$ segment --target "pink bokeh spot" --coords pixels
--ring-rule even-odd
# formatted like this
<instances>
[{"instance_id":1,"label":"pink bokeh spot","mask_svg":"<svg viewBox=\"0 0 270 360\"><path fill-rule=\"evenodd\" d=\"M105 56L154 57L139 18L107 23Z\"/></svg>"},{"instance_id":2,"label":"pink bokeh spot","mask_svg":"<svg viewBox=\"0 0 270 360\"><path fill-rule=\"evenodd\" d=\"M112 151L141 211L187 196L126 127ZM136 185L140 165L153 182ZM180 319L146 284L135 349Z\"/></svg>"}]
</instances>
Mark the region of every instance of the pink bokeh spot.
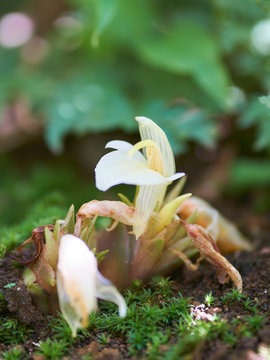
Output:
<instances>
[{"instance_id":1,"label":"pink bokeh spot","mask_svg":"<svg viewBox=\"0 0 270 360\"><path fill-rule=\"evenodd\" d=\"M22 45L28 42L31 38L33 34L34 30L34 24L32 19L28 16L22 13L9 13L1 18L0 23L0 45L10 48L17 47Z\"/></svg>"}]
</instances>

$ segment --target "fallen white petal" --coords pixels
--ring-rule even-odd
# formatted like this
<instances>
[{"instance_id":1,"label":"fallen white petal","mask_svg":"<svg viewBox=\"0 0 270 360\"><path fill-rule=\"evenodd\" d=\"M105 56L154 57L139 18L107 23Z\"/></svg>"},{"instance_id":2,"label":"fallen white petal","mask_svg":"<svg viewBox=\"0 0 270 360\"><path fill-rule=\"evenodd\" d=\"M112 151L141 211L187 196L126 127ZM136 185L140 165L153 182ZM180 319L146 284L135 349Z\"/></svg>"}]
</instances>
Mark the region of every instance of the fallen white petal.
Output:
<instances>
[{"instance_id":1,"label":"fallen white petal","mask_svg":"<svg viewBox=\"0 0 270 360\"><path fill-rule=\"evenodd\" d=\"M72 235L63 235L60 242L57 270L57 286L60 309L62 313L72 330L73 336L75 336L78 328L81 328L86 326L88 322L88 317L89 313L95 310L97 306L96 294L96 282L97 262L94 255L82 240Z\"/></svg>"},{"instance_id":2,"label":"fallen white petal","mask_svg":"<svg viewBox=\"0 0 270 360\"><path fill-rule=\"evenodd\" d=\"M123 317L126 313L126 305L124 299L113 285L98 272L97 267L97 261L93 253L81 239L73 235L69 234L62 236L60 241L58 265L57 266L57 288L60 308L63 315L72 330L72 335L76 336L77 330L87 326L89 314L97 308L97 297L114 302L119 306L119 314Z\"/></svg>"}]
</instances>

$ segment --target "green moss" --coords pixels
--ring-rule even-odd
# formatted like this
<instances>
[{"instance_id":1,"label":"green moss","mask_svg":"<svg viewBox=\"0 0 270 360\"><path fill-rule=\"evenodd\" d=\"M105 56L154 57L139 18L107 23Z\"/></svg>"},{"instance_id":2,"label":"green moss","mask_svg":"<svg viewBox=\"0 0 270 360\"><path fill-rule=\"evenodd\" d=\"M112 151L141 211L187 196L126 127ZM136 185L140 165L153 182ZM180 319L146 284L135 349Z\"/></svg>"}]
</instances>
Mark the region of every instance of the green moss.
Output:
<instances>
[{"instance_id":1,"label":"green moss","mask_svg":"<svg viewBox=\"0 0 270 360\"><path fill-rule=\"evenodd\" d=\"M64 340L54 341L48 338L46 341L40 341L39 346L39 350L34 354L38 355L42 355L48 360L57 360L62 358L63 356L67 351L67 345Z\"/></svg>"},{"instance_id":2,"label":"green moss","mask_svg":"<svg viewBox=\"0 0 270 360\"><path fill-rule=\"evenodd\" d=\"M14 347L12 350L6 351L1 354L1 359L6 360L22 360L26 358L25 355L26 355L22 348L18 347Z\"/></svg>"},{"instance_id":3,"label":"green moss","mask_svg":"<svg viewBox=\"0 0 270 360\"><path fill-rule=\"evenodd\" d=\"M6 253L6 246L4 244L0 244L0 259L4 257Z\"/></svg>"},{"instance_id":4,"label":"green moss","mask_svg":"<svg viewBox=\"0 0 270 360\"><path fill-rule=\"evenodd\" d=\"M8 317L10 318L4 317L0 317L0 343L7 345L12 344L21 344L25 342L27 338L31 333L33 331L27 327L23 324L19 323L19 322L16 318Z\"/></svg>"}]
</instances>

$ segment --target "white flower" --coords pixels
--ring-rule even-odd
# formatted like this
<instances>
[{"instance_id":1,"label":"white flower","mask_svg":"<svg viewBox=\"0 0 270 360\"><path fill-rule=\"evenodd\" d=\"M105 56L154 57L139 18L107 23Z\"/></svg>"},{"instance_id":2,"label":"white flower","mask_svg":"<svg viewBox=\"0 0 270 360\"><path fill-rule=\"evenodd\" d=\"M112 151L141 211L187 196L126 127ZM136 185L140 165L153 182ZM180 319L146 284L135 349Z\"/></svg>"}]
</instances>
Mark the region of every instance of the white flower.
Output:
<instances>
[{"instance_id":1,"label":"white flower","mask_svg":"<svg viewBox=\"0 0 270 360\"><path fill-rule=\"evenodd\" d=\"M96 176L96 185L99 190L105 191L111 187L122 183L140 186L135 202L135 213L133 229L137 239L145 231L150 217L157 203L160 205L163 199L168 185L173 181L185 175L184 173L175 173L175 159L171 147L165 134L162 129L151 120L144 117L135 117L139 124L139 129L142 141L133 146L129 143L124 141L110 141L105 148L112 148L116 150L103 156L97 165L95 170ZM143 148L144 154L138 151Z\"/></svg>"},{"instance_id":2,"label":"white flower","mask_svg":"<svg viewBox=\"0 0 270 360\"><path fill-rule=\"evenodd\" d=\"M73 235L63 235L60 242L59 255L57 269L57 286L60 309L64 317L72 330L72 335L76 336L77 329L88 326L88 315L97 308L97 298L111 301L117 304L119 308L119 315L123 318L126 314L126 306L125 301L110 281L104 278L97 269L97 261L93 253L81 239Z\"/></svg>"}]
</instances>

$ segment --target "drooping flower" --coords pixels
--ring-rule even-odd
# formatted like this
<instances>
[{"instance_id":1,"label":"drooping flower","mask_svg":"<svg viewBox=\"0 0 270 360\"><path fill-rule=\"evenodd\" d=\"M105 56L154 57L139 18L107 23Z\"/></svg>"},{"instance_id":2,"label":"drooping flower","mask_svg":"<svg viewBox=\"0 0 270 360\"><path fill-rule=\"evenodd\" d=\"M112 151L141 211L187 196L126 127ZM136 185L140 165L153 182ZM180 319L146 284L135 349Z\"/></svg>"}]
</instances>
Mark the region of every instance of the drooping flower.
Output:
<instances>
[{"instance_id":1,"label":"drooping flower","mask_svg":"<svg viewBox=\"0 0 270 360\"><path fill-rule=\"evenodd\" d=\"M81 239L73 235L63 235L60 242L59 255L57 267L57 288L60 308L63 315L72 330L72 335L76 337L77 329L87 327L89 314L97 308L97 298L111 301L117 304L119 308L119 315L123 318L126 314L126 305L124 299L110 281L104 278L99 272L97 268L97 261L93 253Z\"/></svg>"},{"instance_id":2,"label":"drooping flower","mask_svg":"<svg viewBox=\"0 0 270 360\"><path fill-rule=\"evenodd\" d=\"M184 173L175 173L175 159L171 147L163 130L150 119L143 117L135 117L139 124L139 129L142 140L133 146L129 143L124 141L111 141L107 143L106 148L111 148L116 150L103 156L97 165L95 170L96 176L96 185L99 190L106 191L111 187L122 183L140 186L135 201L135 213L133 227L136 238L140 237L145 231L150 217L157 203L160 205L163 199L168 185L173 181L185 175ZM138 150L143 149L143 154Z\"/></svg>"}]
</instances>

